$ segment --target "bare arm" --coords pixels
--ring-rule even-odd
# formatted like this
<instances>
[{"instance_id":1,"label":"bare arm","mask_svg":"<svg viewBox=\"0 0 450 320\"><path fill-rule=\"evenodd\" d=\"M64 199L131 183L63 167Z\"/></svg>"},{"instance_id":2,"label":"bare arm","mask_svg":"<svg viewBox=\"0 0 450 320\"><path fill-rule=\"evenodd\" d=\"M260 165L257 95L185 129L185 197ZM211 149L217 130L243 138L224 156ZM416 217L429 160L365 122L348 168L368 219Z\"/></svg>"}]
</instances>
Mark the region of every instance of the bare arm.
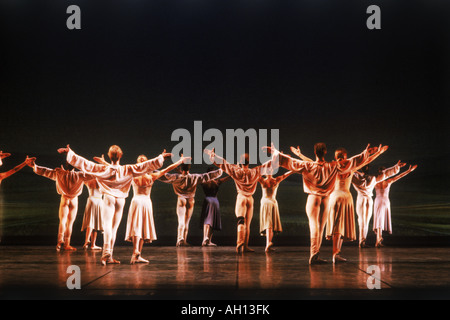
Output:
<instances>
[{"instance_id":1,"label":"bare arm","mask_svg":"<svg viewBox=\"0 0 450 320\"><path fill-rule=\"evenodd\" d=\"M297 156L304 161L309 161L313 162L313 160L302 154L298 145L297 148L292 147L290 148L293 153Z\"/></svg>"},{"instance_id":2,"label":"bare arm","mask_svg":"<svg viewBox=\"0 0 450 320\"><path fill-rule=\"evenodd\" d=\"M6 172L2 173L0 173L0 180L6 179L7 178L16 173L31 163L34 163L35 159L36 158L30 158L27 156L26 160L22 163L10 170Z\"/></svg>"},{"instance_id":3,"label":"bare arm","mask_svg":"<svg viewBox=\"0 0 450 320\"><path fill-rule=\"evenodd\" d=\"M191 159L190 157L184 157L182 156L177 162L156 173L151 173L153 180L156 180L160 178L166 174L167 173L173 170L179 166L184 162Z\"/></svg>"},{"instance_id":4,"label":"bare arm","mask_svg":"<svg viewBox=\"0 0 450 320\"><path fill-rule=\"evenodd\" d=\"M281 182L294 173L294 171L289 171L283 174L284 175L278 176L276 179L278 184L279 183Z\"/></svg>"}]
</instances>

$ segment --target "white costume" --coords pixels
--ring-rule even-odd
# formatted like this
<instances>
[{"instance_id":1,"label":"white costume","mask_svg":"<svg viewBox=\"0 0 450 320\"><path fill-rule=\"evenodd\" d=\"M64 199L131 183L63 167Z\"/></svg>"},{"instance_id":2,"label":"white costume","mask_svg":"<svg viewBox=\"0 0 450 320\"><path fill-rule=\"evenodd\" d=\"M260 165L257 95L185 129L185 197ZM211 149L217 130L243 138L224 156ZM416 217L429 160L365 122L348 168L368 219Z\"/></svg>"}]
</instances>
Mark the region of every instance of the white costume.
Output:
<instances>
[{"instance_id":1,"label":"white costume","mask_svg":"<svg viewBox=\"0 0 450 320\"><path fill-rule=\"evenodd\" d=\"M352 241L356 240L355 215L352 195L350 189L353 173L348 173L344 175L338 175L333 192L331 193L329 203L329 213L326 230L327 238L330 238L334 235L339 235L346 241Z\"/></svg>"},{"instance_id":2,"label":"white costume","mask_svg":"<svg viewBox=\"0 0 450 320\"><path fill-rule=\"evenodd\" d=\"M96 180L94 179L84 182L89 192L89 196L86 204L81 231L83 231L89 228L90 229L98 231L103 231L102 213L103 201L103 196L100 190L99 191L99 186Z\"/></svg>"},{"instance_id":3,"label":"white costume","mask_svg":"<svg viewBox=\"0 0 450 320\"><path fill-rule=\"evenodd\" d=\"M153 216L153 209L150 196L152 187L154 182L151 176L147 175L146 174L143 185L137 185L136 180L132 183L134 195L129 208L126 231L125 240L132 242L134 237L138 237L149 243L157 239Z\"/></svg>"},{"instance_id":4,"label":"white costume","mask_svg":"<svg viewBox=\"0 0 450 320\"><path fill-rule=\"evenodd\" d=\"M359 241L361 245L366 241L370 221L373 211L373 201L372 197L374 188L377 183L386 179L398 173L400 169L400 165L396 165L385 170L380 174L375 176L369 175L365 175L359 172L355 172L352 179L352 186L357 190L356 211L358 216L359 232Z\"/></svg>"},{"instance_id":5,"label":"white costume","mask_svg":"<svg viewBox=\"0 0 450 320\"><path fill-rule=\"evenodd\" d=\"M279 211L278 203L276 199L277 189L278 191L279 182L275 186L271 187L262 187L262 196L260 204L260 231L261 235L265 235L267 229L271 228L274 233L278 233L282 232L282 228L280 216Z\"/></svg>"},{"instance_id":6,"label":"white costume","mask_svg":"<svg viewBox=\"0 0 450 320\"><path fill-rule=\"evenodd\" d=\"M178 197L177 206L178 226L177 237L177 243L186 242L188 233L190 220L192 216L196 190L198 185L220 177L223 172L221 169L202 174L179 174L177 173L173 174L167 173L159 180L166 183L171 183L175 193ZM185 205L188 200L191 206L189 210L187 210Z\"/></svg>"},{"instance_id":7,"label":"white costume","mask_svg":"<svg viewBox=\"0 0 450 320\"><path fill-rule=\"evenodd\" d=\"M378 183L375 187L376 196L374 203L374 213L373 230L380 229L387 232L392 233L391 210L390 202L389 197L389 193L392 182L385 181L381 183Z\"/></svg>"}]
</instances>

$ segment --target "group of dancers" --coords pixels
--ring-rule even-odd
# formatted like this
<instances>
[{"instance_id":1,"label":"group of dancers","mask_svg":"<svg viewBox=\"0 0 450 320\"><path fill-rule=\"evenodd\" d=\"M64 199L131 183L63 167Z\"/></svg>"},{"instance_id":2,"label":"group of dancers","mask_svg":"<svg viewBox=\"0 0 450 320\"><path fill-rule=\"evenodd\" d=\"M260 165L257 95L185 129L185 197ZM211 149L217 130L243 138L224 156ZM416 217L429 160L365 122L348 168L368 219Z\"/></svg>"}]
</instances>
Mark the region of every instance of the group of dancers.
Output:
<instances>
[{"instance_id":1,"label":"group of dancers","mask_svg":"<svg viewBox=\"0 0 450 320\"><path fill-rule=\"evenodd\" d=\"M161 170L165 160L173 155L164 151L150 161L145 155L138 156L136 164L128 165L119 164L123 154L120 146L112 145L108 152L109 162L103 157L95 157L93 162L76 154L69 146L57 150L61 154L66 154L66 161L60 168L50 169L36 164L36 158L26 157L24 162L11 170L0 174L0 182L26 166L31 167L35 173L56 181L57 192L60 196L58 236L56 250L76 251L70 243L73 225L78 211L78 197L86 186L89 192L81 230L87 232L83 249L102 250L101 265L121 263L113 257L113 251L126 200L133 186L133 196L128 213L125 240L134 243L130 263L149 263L142 256L143 244L157 239L150 195L155 180L171 184L177 197L176 212L178 217L177 246L189 246L187 239L190 221L194 210L196 188L201 185L205 194L201 215L203 230L202 246L217 246L212 241L213 230L221 230L220 208L217 196L220 185L230 179L234 180L237 192L235 211L237 222L236 252L254 252L249 246L250 226L253 217L254 205L253 196L259 183L262 189L262 197L260 205L260 234L266 237L265 252L273 251L273 235L283 231L276 197L279 184L290 175L297 173L303 176L304 192L308 194L306 208L310 231L310 264L326 263L319 256L325 230L326 238L333 241L332 263L347 261L340 254L343 242L356 240L355 211L350 188L352 184L357 191L356 210L359 227L359 246L365 248L369 224L374 209L373 229L377 236L376 247L383 246L382 231L392 232L389 192L391 184L417 168L416 164L400 174L400 169L407 164L400 161L391 168L380 168L377 175L369 175L368 164L387 150L387 146L367 147L361 154L348 158L345 148L336 149L334 161L326 161L327 148L323 142L314 145L315 160L305 157L298 148L291 147L292 152L298 159L283 153L272 145L264 148L271 155L271 159L262 165L250 168L249 154L242 155L239 164L231 164L211 150L204 150L216 168L211 167L203 174L190 173L190 158L182 156L178 161ZM103 249L95 245L98 231L103 231ZM277 176L272 174L280 167L288 171ZM0 151L0 162L11 155ZM375 204L372 198L374 189L376 193ZM168 173L176 169L179 173Z\"/></svg>"}]
</instances>

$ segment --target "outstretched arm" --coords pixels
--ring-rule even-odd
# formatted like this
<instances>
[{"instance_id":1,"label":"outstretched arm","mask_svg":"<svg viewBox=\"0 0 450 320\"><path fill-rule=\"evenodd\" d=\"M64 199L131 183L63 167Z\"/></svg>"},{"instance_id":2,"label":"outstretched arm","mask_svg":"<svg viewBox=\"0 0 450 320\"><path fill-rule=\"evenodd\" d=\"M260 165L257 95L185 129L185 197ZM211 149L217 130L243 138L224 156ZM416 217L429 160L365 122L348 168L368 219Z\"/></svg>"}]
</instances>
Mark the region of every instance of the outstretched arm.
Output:
<instances>
[{"instance_id":1,"label":"outstretched arm","mask_svg":"<svg viewBox=\"0 0 450 320\"><path fill-rule=\"evenodd\" d=\"M297 156L304 161L310 161L312 162L313 160L302 154L298 145L297 148L292 147L290 148L293 153Z\"/></svg>"},{"instance_id":2,"label":"outstretched arm","mask_svg":"<svg viewBox=\"0 0 450 320\"><path fill-rule=\"evenodd\" d=\"M155 173L151 173L153 180L156 180L160 178L166 174L167 173L173 170L179 166L184 162L191 159L190 157L185 157L181 156L181 158L176 162L171 165L160 171Z\"/></svg>"},{"instance_id":3,"label":"outstretched arm","mask_svg":"<svg viewBox=\"0 0 450 320\"><path fill-rule=\"evenodd\" d=\"M7 178L16 173L22 169L26 166L34 162L36 158L30 158L27 156L25 161L12 169L6 172L2 173L0 173L0 181Z\"/></svg>"},{"instance_id":4,"label":"outstretched arm","mask_svg":"<svg viewBox=\"0 0 450 320\"><path fill-rule=\"evenodd\" d=\"M388 182L393 183L397 181L405 176L416 169L417 167L417 165L410 165L410 167L405 171L404 172L397 175L389 179Z\"/></svg>"},{"instance_id":5,"label":"outstretched arm","mask_svg":"<svg viewBox=\"0 0 450 320\"><path fill-rule=\"evenodd\" d=\"M294 171L289 171L285 173L284 174L277 177L276 176L277 183L280 183L281 182L294 173Z\"/></svg>"},{"instance_id":6,"label":"outstretched arm","mask_svg":"<svg viewBox=\"0 0 450 320\"><path fill-rule=\"evenodd\" d=\"M56 151L61 154L66 153L67 155L67 162L74 167L84 172L89 173L95 173L104 172L107 167L106 165L100 164L95 163L84 158L78 155L72 150L71 149L69 145L68 144L66 148L60 148Z\"/></svg>"},{"instance_id":7,"label":"outstretched arm","mask_svg":"<svg viewBox=\"0 0 450 320\"><path fill-rule=\"evenodd\" d=\"M358 171L359 170L373 161L386 151L390 147L380 145L379 147L375 148L369 149L369 152L372 153L367 159L366 161L365 161L360 165L354 169L354 171Z\"/></svg>"},{"instance_id":8,"label":"outstretched arm","mask_svg":"<svg viewBox=\"0 0 450 320\"><path fill-rule=\"evenodd\" d=\"M397 164L392 167L385 170L380 174L376 176L376 181L379 182L387 179L399 173L401 167L405 166L405 163L404 163L399 160Z\"/></svg>"}]
</instances>

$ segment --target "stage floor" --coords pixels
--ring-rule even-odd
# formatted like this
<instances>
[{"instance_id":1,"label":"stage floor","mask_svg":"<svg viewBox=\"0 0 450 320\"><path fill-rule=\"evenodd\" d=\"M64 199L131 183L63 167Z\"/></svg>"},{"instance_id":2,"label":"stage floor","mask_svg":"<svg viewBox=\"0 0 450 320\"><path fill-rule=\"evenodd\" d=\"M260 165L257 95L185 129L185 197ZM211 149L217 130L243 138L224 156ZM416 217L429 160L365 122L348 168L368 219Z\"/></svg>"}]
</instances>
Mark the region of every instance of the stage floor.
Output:
<instances>
[{"instance_id":1,"label":"stage floor","mask_svg":"<svg viewBox=\"0 0 450 320\"><path fill-rule=\"evenodd\" d=\"M255 253L236 254L233 247L194 247L178 248L174 247L144 246L143 257L150 260L149 264L130 265L131 246L116 247L115 256L122 264L102 266L100 262L101 252L85 251L79 248L77 252L57 252L52 246L0 246L0 298L5 299L150 299L173 300L250 300L345 299L351 298L360 299L450 299L450 248L404 248L386 247L381 249L348 247L344 245L342 255L348 259L346 263L317 265L308 265L309 248L294 246L277 247L275 252L265 255L263 247L254 247ZM331 247L324 247L320 256L331 261ZM82 289L69 289L67 283L76 284L76 274ZM80 273L68 273L68 266L79 266ZM380 284L380 289L369 289L367 283ZM373 270L380 272L373 275Z\"/></svg>"}]
</instances>

